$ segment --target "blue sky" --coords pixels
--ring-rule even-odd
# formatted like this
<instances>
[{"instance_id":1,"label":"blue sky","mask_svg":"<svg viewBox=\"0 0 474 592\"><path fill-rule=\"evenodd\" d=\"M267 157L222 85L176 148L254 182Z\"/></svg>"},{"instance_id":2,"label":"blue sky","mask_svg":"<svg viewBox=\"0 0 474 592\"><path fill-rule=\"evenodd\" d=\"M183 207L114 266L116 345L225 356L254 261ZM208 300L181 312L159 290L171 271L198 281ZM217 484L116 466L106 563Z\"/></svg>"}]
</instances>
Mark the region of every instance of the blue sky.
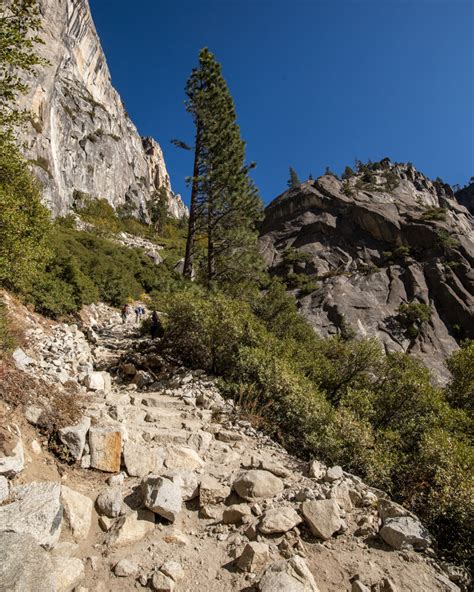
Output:
<instances>
[{"instance_id":1,"label":"blue sky","mask_svg":"<svg viewBox=\"0 0 474 592\"><path fill-rule=\"evenodd\" d=\"M409 161L432 178L439 176L448 182L464 184L474 173L474 0L133 0L90 0L93 16L104 48L114 83L141 135L152 135L161 143L174 189L188 201L189 192L184 180L192 170L192 156L172 146L169 141L174 137L193 142L193 125L184 108L184 86L201 47L208 46L220 61L235 102L242 135L247 143L247 159L258 163L253 176L266 203L285 190L289 164L296 169L301 179L322 174L327 165L337 173L356 158L376 160L388 156L397 161Z\"/></svg>"}]
</instances>

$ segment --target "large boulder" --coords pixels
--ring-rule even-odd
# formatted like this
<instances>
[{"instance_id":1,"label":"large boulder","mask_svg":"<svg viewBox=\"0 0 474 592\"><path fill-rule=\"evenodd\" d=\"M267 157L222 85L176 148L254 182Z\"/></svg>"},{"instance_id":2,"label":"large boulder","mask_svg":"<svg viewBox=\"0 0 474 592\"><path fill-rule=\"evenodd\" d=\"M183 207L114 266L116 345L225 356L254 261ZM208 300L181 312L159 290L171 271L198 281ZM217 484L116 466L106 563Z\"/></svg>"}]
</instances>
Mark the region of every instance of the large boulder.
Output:
<instances>
[{"instance_id":1,"label":"large boulder","mask_svg":"<svg viewBox=\"0 0 474 592\"><path fill-rule=\"evenodd\" d=\"M90 466L105 472L118 472L120 469L122 445L122 435L120 431L112 427L91 427L89 431L89 443L91 460L90 461Z\"/></svg>"},{"instance_id":2,"label":"large boulder","mask_svg":"<svg viewBox=\"0 0 474 592\"><path fill-rule=\"evenodd\" d=\"M188 501L195 498L199 495L199 487L200 483L198 477L194 472L181 469L170 469L161 475L171 480L181 488L182 496L184 501Z\"/></svg>"},{"instance_id":3,"label":"large boulder","mask_svg":"<svg viewBox=\"0 0 474 592\"><path fill-rule=\"evenodd\" d=\"M58 430L58 435L60 440L68 449L73 459L76 460L80 459L83 453L86 442L86 437L91 424L91 421L89 417L83 417L78 424L71 426L67 426Z\"/></svg>"},{"instance_id":4,"label":"large boulder","mask_svg":"<svg viewBox=\"0 0 474 592\"><path fill-rule=\"evenodd\" d=\"M61 501L63 505L65 518L71 529L74 539L78 541L86 539L88 535L91 525L93 505L92 500L88 497L63 485L61 488Z\"/></svg>"},{"instance_id":5,"label":"large boulder","mask_svg":"<svg viewBox=\"0 0 474 592\"><path fill-rule=\"evenodd\" d=\"M321 500L304 502L301 507L302 514L312 533L321 539L326 540L332 537L334 533L340 530L342 523L339 507L335 500L332 499L328 500Z\"/></svg>"},{"instance_id":6,"label":"large boulder","mask_svg":"<svg viewBox=\"0 0 474 592\"><path fill-rule=\"evenodd\" d=\"M290 559L279 561L271 565L266 569L259 582L259 588L260 592L319 592L319 591L313 576L310 571L305 562L300 556L296 556Z\"/></svg>"},{"instance_id":7,"label":"large boulder","mask_svg":"<svg viewBox=\"0 0 474 592\"><path fill-rule=\"evenodd\" d=\"M284 533L290 530L302 522L302 520L298 513L291 507L284 507L282 508L274 508L267 511L263 514L258 527L263 534L269 534Z\"/></svg>"},{"instance_id":8,"label":"large boulder","mask_svg":"<svg viewBox=\"0 0 474 592\"><path fill-rule=\"evenodd\" d=\"M0 590L7 592L56 592L52 574L52 562L50 556L38 543L35 538L28 534L12 532L0 532Z\"/></svg>"},{"instance_id":9,"label":"large boulder","mask_svg":"<svg viewBox=\"0 0 474 592\"><path fill-rule=\"evenodd\" d=\"M42 546L46 548L53 548L59 539L63 512L63 507L60 500L61 488L60 483L50 482L33 482L26 485L12 487L11 496L14 501L6 505L0 506L0 531L10 531L31 536Z\"/></svg>"},{"instance_id":10,"label":"large boulder","mask_svg":"<svg viewBox=\"0 0 474 592\"><path fill-rule=\"evenodd\" d=\"M254 501L262 499L274 497L283 491L284 487L283 481L268 471L260 470L249 470L239 475L232 486L239 496L248 501Z\"/></svg>"},{"instance_id":11,"label":"large boulder","mask_svg":"<svg viewBox=\"0 0 474 592\"><path fill-rule=\"evenodd\" d=\"M251 572L259 572L269 561L269 548L267 544L259 542L250 542L245 547L242 553L238 558L236 564L242 571Z\"/></svg>"},{"instance_id":12,"label":"large boulder","mask_svg":"<svg viewBox=\"0 0 474 592\"><path fill-rule=\"evenodd\" d=\"M202 468L205 463L193 448L182 446L169 446L166 451L165 462L165 466L169 469L175 469L196 470Z\"/></svg>"},{"instance_id":13,"label":"large boulder","mask_svg":"<svg viewBox=\"0 0 474 592\"><path fill-rule=\"evenodd\" d=\"M164 450L160 447L151 447L147 445L131 442L124 443L123 452L123 458L125 467L128 475L136 477L143 477L150 473L156 473L163 467L164 457Z\"/></svg>"},{"instance_id":14,"label":"large boulder","mask_svg":"<svg viewBox=\"0 0 474 592\"><path fill-rule=\"evenodd\" d=\"M210 505L215 505L224 502L230 493L230 487L220 482L213 475L204 475L201 480L199 492L199 496L200 506L202 507Z\"/></svg>"},{"instance_id":15,"label":"large boulder","mask_svg":"<svg viewBox=\"0 0 474 592\"><path fill-rule=\"evenodd\" d=\"M83 579L85 574L84 566L82 560L74 557L62 557L56 556L53 558L52 577L54 581L55 589L54 587L55 592L69 592L73 590L77 590L77 587Z\"/></svg>"},{"instance_id":16,"label":"large boulder","mask_svg":"<svg viewBox=\"0 0 474 592\"><path fill-rule=\"evenodd\" d=\"M86 376L84 380L84 384L89 390L96 391L103 391L108 394L111 390L111 378L109 373L104 371L90 371Z\"/></svg>"},{"instance_id":17,"label":"large boulder","mask_svg":"<svg viewBox=\"0 0 474 592\"><path fill-rule=\"evenodd\" d=\"M151 475L143 481L142 486L144 497L144 506L155 513L173 522L181 510L183 500L180 486L169 479Z\"/></svg>"},{"instance_id":18,"label":"large boulder","mask_svg":"<svg viewBox=\"0 0 474 592\"><path fill-rule=\"evenodd\" d=\"M423 550L430 546L432 540L429 533L418 520L408 516L404 517L389 518L385 521L383 526L380 531L381 538L390 546L395 549L408 549L412 548L416 550Z\"/></svg>"}]
</instances>

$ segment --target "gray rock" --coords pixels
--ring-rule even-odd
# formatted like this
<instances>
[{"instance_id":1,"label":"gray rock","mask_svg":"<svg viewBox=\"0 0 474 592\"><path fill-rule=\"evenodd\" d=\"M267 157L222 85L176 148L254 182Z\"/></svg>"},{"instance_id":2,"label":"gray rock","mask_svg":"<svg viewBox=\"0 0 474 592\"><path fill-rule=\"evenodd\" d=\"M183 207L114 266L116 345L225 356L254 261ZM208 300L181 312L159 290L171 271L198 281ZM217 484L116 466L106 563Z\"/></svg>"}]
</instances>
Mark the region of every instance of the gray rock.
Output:
<instances>
[{"instance_id":1,"label":"gray rock","mask_svg":"<svg viewBox=\"0 0 474 592\"><path fill-rule=\"evenodd\" d=\"M33 425L37 425L39 423L41 416L43 413L43 408L35 405L28 405L25 411L25 417L29 423Z\"/></svg>"},{"instance_id":2,"label":"gray rock","mask_svg":"<svg viewBox=\"0 0 474 592\"><path fill-rule=\"evenodd\" d=\"M127 559L122 559L115 565L113 570L115 575L118 577L127 577L136 575L138 571L138 565L134 562Z\"/></svg>"},{"instance_id":3,"label":"gray rock","mask_svg":"<svg viewBox=\"0 0 474 592\"><path fill-rule=\"evenodd\" d=\"M307 501L302 504L301 510L305 520L310 528L312 533L324 540L331 538L342 526L342 521L340 515L338 504L334 499L327 500Z\"/></svg>"},{"instance_id":4,"label":"gray rock","mask_svg":"<svg viewBox=\"0 0 474 592\"><path fill-rule=\"evenodd\" d=\"M200 482L197 476L194 472L181 469L171 469L161 474L178 485L181 489L183 500L188 501L193 499L199 495L199 488Z\"/></svg>"},{"instance_id":5,"label":"gray rock","mask_svg":"<svg viewBox=\"0 0 474 592\"><path fill-rule=\"evenodd\" d=\"M4 500L8 498L10 490L9 483L6 477L2 476L0 476L0 502L1 504Z\"/></svg>"},{"instance_id":6,"label":"gray rock","mask_svg":"<svg viewBox=\"0 0 474 592\"><path fill-rule=\"evenodd\" d=\"M158 573L153 574L150 584L152 590L154 590L157 592L173 592L176 588L175 582L172 579L161 572L156 572Z\"/></svg>"},{"instance_id":7,"label":"gray rock","mask_svg":"<svg viewBox=\"0 0 474 592\"><path fill-rule=\"evenodd\" d=\"M429 533L418 520L410 517L399 517L397 518L388 518L385 522L379 533L382 539L390 546L395 549L408 549L412 548L416 550L423 550L430 546L432 542L431 537Z\"/></svg>"},{"instance_id":8,"label":"gray rock","mask_svg":"<svg viewBox=\"0 0 474 592\"><path fill-rule=\"evenodd\" d=\"M316 460L315 460L310 463L308 473L309 477L314 479L319 480L323 479L326 473L326 468L323 464Z\"/></svg>"},{"instance_id":9,"label":"gray rock","mask_svg":"<svg viewBox=\"0 0 474 592\"><path fill-rule=\"evenodd\" d=\"M52 576L52 562L49 555L31 535L23 533L7 532L0 532L0 590L7 592L25 592L29 591L40 592L55 592L54 582Z\"/></svg>"},{"instance_id":10,"label":"gray rock","mask_svg":"<svg viewBox=\"0 0 474 592\"><path fill-rule=\"evenodd\" d=\"M140 541L155 529L155 515L150 511L145 509L141 509L124 516L118 518L114 523L110 533L110 544L114 547L120 547L133 544Z\"/></svg>"},{"instance_id":11,"label":"gray rock","mask_svg":"<svg viewBox=\"0 0 474 592\"><path fill-rule=\"evenodd\" d=\"M389 518L395 518L407 516L413 516L407 509L400 505L390 500L382 498L378 500L378 512L383 521Z\"/></svg>"},{"instance_id":12,"label":"gray rock","mask_svg":"<svg viewBox=\"0 0 474 592\"><path fill-rule=\"evenodd\" d=\"M239 496L248 501L255 501L261 499L274 497L283 491L284 485L280 478L267 471L259 470L251 470L245 472L238 476L234 482L233 487Z\"/></svg>"},{"instance_id":13,"label":"gray rock","mask_svg":"<svg viewBox=\"0 0 474 592\"><path fill-rule=\"evenodd\" d=\"M257 572L264 568L269 562L269 548L267 544L258 542L250 542L245 547L242 553L238 558L236 562L239 569L246 572Z\"/></svg>"},{"instance_id":14,"label":"gray rock","mask_svg":"<svg viewBox=\"0 0 474 592\"><path fill-rule=\"evenodd\" d=\"M33 482L26 485L12 487L11 496L14 501L6 505L0 506L0 531L12 531L20 534L31 535L39 544L48 549L54 547L60 536L63 509L60 499L61 488L60 484L52 482Z\"/></svg>"},{"instance_id":15,"label":"gray rock","mask_svg":"<svg viewBox=\"0 0 474 592\"><path fill-rule=\"evenodd\" d=\"M144 495L144 502L145 507L157 514L173 522L181 510L183 499L181 489L176 483L168 479L151 475L146 478L142 483L142 487Z\"/></svg>"},{"instance_id":16,"label":"gray rock","mask_svg":"<svg viewBox=\"0 0 474 592\"><path fill-rule=\"evenodd\" d=\"M109 373L104 371L90 371L87 375L84 381L85 386L90 390L95 391L102 391L106 393L109 393L111 389L111 378Z\"/></svg>"},{"instance_id":17,"label":"gray rock","mask_svg":"<svg viewBox=\"0 0 474 592\"><path fill-rule=\"evenodd\" d=\"M351 591L352 592L371 592L370 588L365 585L359 580L358 579L353 581L352 580Z\"/></svg>"},{"instance_id":18,"label":"gray rock","mask_svg":"<svg viewBox=\"0 0 474 592\"><path fill-rule=\"evenodd\" d=\"M266 569L259 582L259 588L260 592L319 592L313 576L302 557L296 556L287 560L279 561L271 565Z\"/></svg>"},{"instance_id":19,"label":"gray rock","mask_svg":"<svg viewBox=\"0 0 474 592\"><path fill-rule=\"evenodd\" d=\"M72 457L76 460L80 459L83 453L86 442L86 437L90 427L91 421L89 417L83 417L79 423L73 426L68 426L58 430L58 435L60 440L69 450Z\"/></svg>"},{"instance_id":20,"label":"gray rock","mask_svg":"<svg viewBox=\"0 0 474 592\"><path fill-rule=\"evenodd\" d=\"M269 534L284 533L290 530L302 522L302 520L298 513L291 507L287 506L288 507L276 508L270 509L263 514L258 527L260 531L265 534Z\"/></svg>"},{"instance_id":21,"label":"gray rock","mask_svg":"<svg viewBox=\"0 0 474 592\"><path fill-rule=\"evenodd\" d=\"M34 361L34 360L27 355L24 350L18 347L13 351L12 358L17 368L23 371L27 369Z\"/></svg>"},{"instance_id":22,"label":"gray rock","mask_svg":"<svg viewBox=\"0 0 474 592\"><path fill-rule=\"evenodd\" d=\"M334 466L327 469L325 477L325 480L329 482L333 482L343 477L343 472L342 467L338 466Z\"/></svg>"},{"instance_id":23,"label":"gray rock","mask_svg":"<svg viewBox=\"0 0 474 592\"><path fill-rule=\"evenodd\" d=\"M115 518L119 516L121 512L123 499L121 489L115 486L116 487L108 487L99 494L96 500L96 507L99 514L104 515L110 518Z\"/></svg>"}]
</instances>

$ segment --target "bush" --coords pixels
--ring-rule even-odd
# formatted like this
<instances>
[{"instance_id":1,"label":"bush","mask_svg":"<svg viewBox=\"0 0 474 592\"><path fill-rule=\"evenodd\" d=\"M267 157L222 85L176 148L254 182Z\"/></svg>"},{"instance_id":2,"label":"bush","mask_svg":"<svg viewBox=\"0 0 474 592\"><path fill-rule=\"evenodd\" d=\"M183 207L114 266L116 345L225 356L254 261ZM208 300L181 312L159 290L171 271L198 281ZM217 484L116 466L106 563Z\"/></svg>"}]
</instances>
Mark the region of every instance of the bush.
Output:
<instances>
[{"instance_id":1,"label":"bush","mask_svg":"<svg viewBox=\"0 0 474 592\"><path fill-rule=\"evenodd\" d=\"M397 319L400 326L405 332L408 338L414 339L418 336L421 328L424 324L430 321L432 314L432 310L430 306L423 303L415 302L401 304L399 307Z\"/></svg>"},{"instance_id":2,"label":"bush","mask_svg":"<svg viewBox=\"0 0 474 592\"><path fill-rule=\"evenodd\" d=\"M425 220L441 221L445 221L447 216L447 209L440 207L431 207L424 211L421 217Z\"/></svg>"},{"instance_id":3,"label":"bush","mask_svg":"<svg viewBox=\"0 0 474 592\"><path fill-rule=\"evenodd\" d=\"M466 340L462 345L461 349L457 350L448 358L447 363L448 368L452 374L452 378L447 388L447 399L452 406L467 411L472 417L474 412L474 340Z\"/></svg>"},{"instance_id":4,"label":"bush","mask_svg":"<svg viewBox=\"0 0 474 592\"><path fill-rule=\"evenodd\" d=\"M119 306L131 299L139 299L142 294L165 290L180 282L179 276L165 264L157 266L140 250L127 248L116 244L104 238L70 228L67 222L60 221L55 224L54 240L51 245L54 252L53 258L39 275L35 285L28 293L37 310L52 317L61 317L78 311L82 305L101 300L115 306Z\"/></svg>"},{"instance_id":5,"label":"bush","mask_svg":"<svg viewBox=\"0 0 474 592\"><path fill-rule=\"evenodd\" d=\"M442 391L432 386L428 370L418 361L405 354L384 354L376 340L319 339L297 311L294 301L288 297L282 284L273 279L264 291L243 302L222 294L192 286L167 298L165 331L162 347L165 355L177 357L194 368L202 368L221 377L221 392L242 404L244 413L290 450L305 458L317 456L357 473L373 486L384 488L399 501L418 513L440 538L439 542L450 557L465 561L469 531L466 518L471 509L468 493L468 477L472 462L472 451L468 445L467 435L472 429L465 411L450 408ZM459 382L463 367L471 362L472 350L467 346L466 352L452 358L450 363L455 375L449 389L451 399L463 406L472 381ZM432 315L428 306L410 302L401 311L409 323L425 323ZM456 482L460 488L458 499L455 488Z\"/></svg>"},{"instance_id":6,"label":"bush","mask_svg":"<svg viewBox=\"0 0 474 592\"><path fill-rule=\"evenodd\" d=\"M21 293L26 291L34 284L36 275L48 259L49 251L47 246L50 227L50 216L48 210L41 204L39 187L36 181L28 170L27 165L17 149L4 135L0 134L0 286Z\"/></svg>"},{"instance_id":7,"label":"bush","mask_svg":"<svg viewBox=\"0 0 474 592\"><path fill-rule=\"evenodd\" d=\"M7 355L12 351L15 345L14 338L10 330L6 311L6 307L3 301L0 299L0 361Z\"/></svg>"}]
</instances>

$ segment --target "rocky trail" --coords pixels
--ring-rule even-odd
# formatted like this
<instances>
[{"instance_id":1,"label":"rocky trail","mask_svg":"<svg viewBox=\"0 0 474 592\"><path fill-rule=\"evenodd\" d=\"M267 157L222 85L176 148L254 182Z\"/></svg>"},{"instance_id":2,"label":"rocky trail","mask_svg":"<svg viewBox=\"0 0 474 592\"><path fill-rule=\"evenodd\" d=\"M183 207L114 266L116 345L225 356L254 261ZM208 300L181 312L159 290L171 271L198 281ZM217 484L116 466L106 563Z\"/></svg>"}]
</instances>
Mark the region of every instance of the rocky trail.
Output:
<instances>
[{"instance_id":1,"label":"rocky trail","mask_svg":"<svg viewBox=\"0 0 474 592\"><path fill-rule=\"evenodd\" d=\"M23 350L14 352L18 371L45 378L52 389L74 384L81 411L73 423L58 430L56 448L68 462L60 461L50 453L51 445L39 429L49 403L44 397L17 408L1 403L6 419L0 438L0 530L0 590L45 592L154 590L163 591L360 592L456 591L464 588L460 570L439 566L432 539L416 517L339 467L327 467L316 460L308 464L293 457L253 427L232 404L223 400L212 377L165 362L157 352L156 343L140 335L134 324L121 324L118 312L99 304L83 315L83 330L58 324L39 326L37 314Z\"/></svg>"}]
</instances>

